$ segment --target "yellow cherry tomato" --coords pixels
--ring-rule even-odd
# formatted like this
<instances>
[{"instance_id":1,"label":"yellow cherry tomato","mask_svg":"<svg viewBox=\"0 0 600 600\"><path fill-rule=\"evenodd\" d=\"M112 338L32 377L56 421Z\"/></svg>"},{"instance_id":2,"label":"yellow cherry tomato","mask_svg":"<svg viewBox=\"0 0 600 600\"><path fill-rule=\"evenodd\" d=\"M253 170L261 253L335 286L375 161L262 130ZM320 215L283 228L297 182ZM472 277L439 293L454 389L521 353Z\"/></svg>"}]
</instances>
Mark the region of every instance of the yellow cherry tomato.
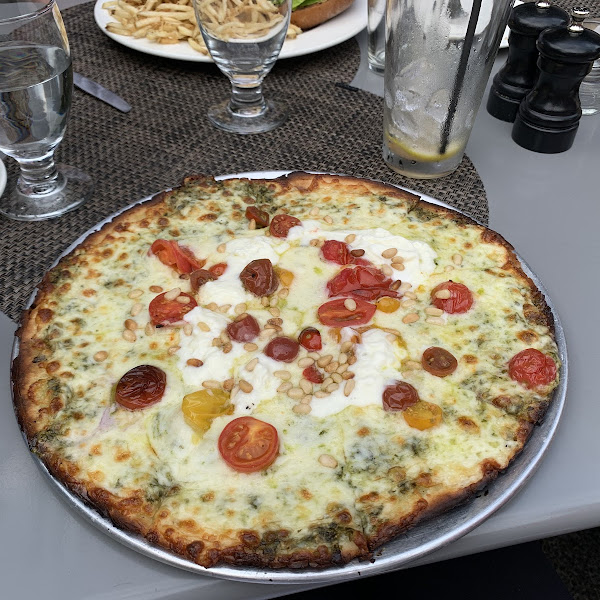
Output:
<instances>
[{"instance_id":1,"label":"yellow cherry tomato","mask_svg":"<svg viewBox=\"0 0 600 600\"><path fill-rule=\"evenodd\" d=\"M198 433L204 433L209 429L214 418L223 415L233 413L234 408L230 401L230 396L228 392L220 389L208 389L194 392L185 396L182 402L182 410L186 423Z\"/></svg>"},{"instance_id":2,"label":"yellow cherry tomato","mask_svg":"<svg viewBox=\"0 0 600 600\"><path fill-rule=\"evenodd\" d=\"M290 271L283 268L278 269L278 274L281 284L286 287L290 287L294 279L294 274Z\"/></svg>"},{"instance_id":3,"label":"yellow cherry tomato","mask_svg":"<svg viewBox=\"0 0 600 600\"><path fill-rule=\"evenodd\" d=\"M384 297L377 301L377 310L381 311L385 313L392 313L398 310L400 306L400 300L394 298L388 297Z\"/></svg>"},{"instance_id":4,"label":"yellow cherry tomato","mask_svg":"<svg viewBox=\"0 0 600 600\"><path fill-rule=\"evenodd\" d=\"M435 404L420 400L415 404L410 406L403 411L404 418L408 425L419 430L423 430L431 428L438 425L442 422L442 411L441 407Z\"/></svg>"}]
</instances>

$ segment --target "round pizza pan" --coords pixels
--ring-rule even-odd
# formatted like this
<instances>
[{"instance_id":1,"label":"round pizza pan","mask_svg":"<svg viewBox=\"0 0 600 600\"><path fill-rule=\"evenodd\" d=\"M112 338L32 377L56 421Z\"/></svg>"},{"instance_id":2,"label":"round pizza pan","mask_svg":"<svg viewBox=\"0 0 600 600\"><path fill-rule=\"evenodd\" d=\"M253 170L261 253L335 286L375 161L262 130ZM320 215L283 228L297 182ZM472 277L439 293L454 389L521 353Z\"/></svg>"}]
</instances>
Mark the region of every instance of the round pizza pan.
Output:
<instances>
[{"instance_id":1,"label":"round pizza pan","mask_svg":"<svg viewBox=\"0 0 600 600\"><path fill-rule=\"evenodd\" d=\"M542 423L536 426L522 451L505 471L474 497L447 512L423 522L378 549L372 562L353 561L346 565L321 569L259 569L252 567L217 566L205 568L152 545L140 536L121 530L54 477L37 456L33 455L36 462L61 497L74 509L94 526L131 549L166 564L191 572L240 582L289 584L334 583L396 570L460 538L481 524L513 497L526 483L538 467L556 432L566 399L568 364L565 334L555 307L538 277L517 252L523 270L543 294L554 319L556 341L561 362L560 381ZM53 266L92 233L126 210L151 198L148 197L125 207L111 215L82 235L59 256ZM236 177L259 178L275 178L291 171L266 171L223 175L215 179ZM455 208L426 195L407 188L402 188L432 203L444 206L458 212ZM19 339L15 337L11 360L19 355ZM28 307L33 303L36 291L28 301Z\"/></svg>"}]
</instances>

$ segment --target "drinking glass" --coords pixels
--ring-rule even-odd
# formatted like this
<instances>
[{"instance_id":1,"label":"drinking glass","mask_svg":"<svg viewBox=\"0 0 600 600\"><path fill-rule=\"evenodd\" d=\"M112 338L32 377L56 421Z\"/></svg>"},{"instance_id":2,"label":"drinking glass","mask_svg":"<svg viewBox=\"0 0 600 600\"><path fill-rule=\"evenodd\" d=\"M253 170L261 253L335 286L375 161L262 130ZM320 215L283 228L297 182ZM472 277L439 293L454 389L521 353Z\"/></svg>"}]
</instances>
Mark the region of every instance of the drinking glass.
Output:
<instances>
[{"instance_id":1,"label":"drinking glass","mask_svg":"<svg viewBox=\"0 0 600 600\"><path fill-rule=\"evenodd\" d=\"M67 36L59 10L54 0L32 0L28 1L0 0L0 151L16 160L21 170L14 189L8 189L0 202L0 213L12 219L33 221L56 217L77 207L91 196L93 185L88 175L71 166L55 164L54 153L64 134L68 118L72 95L72 66Z\"/></svg>"},{"instance_id":2,"label":"drinking glass","mask_svg":"<svg viewBox=\"0 0 600 600\"><path fill-rule=\"evenodd\" d=\"M216 65L229 78L232 88L231 98L209 109L208 118L214 125L226 131L243 134L265 132L277 127L287 119L287 108L283 103L264 99L261 86L264 79L276 61L286 36L290 17L292 0L194 0L196 17L206 45Z\"/></svg>"},{"instance_id":3,"label":"drinking glass","mask_svg":"<svg viewBox=\"0 0 600 600\"><path fill-rule=\"evenodd\" d=\"M367 49L368 65L371 70L380 75L384 73L385 65L385 22L386 0L368 0L367 29L367 38L368 44Z\"/></svg>"}]
</instances>

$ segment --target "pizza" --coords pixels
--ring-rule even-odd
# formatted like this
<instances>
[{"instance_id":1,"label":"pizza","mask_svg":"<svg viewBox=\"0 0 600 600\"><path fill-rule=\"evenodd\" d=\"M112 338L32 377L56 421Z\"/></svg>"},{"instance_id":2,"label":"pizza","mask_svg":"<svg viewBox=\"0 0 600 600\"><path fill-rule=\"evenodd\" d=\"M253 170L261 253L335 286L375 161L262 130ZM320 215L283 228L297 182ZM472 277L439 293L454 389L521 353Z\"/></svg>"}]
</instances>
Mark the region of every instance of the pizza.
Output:
<instances>
[{"instance_id":1,"label":"pizza","mask_svg":"<svg viewBox=\"0 0 600 600\"><path fill-rule=\"evenodd\" d=\"M205 568L221 564L295 569L320 568L373 559L376 550L405 531L471 498L508 466L523 447L552 400L561 366L550 311L540 291L523 271L511 246L498 234L449 209L392 186L351 177L295 173L273 180L186 178L181 186L130 208L93 233L46 274L19 330L19 352L12 365L15 410L31 449L63 485L122 529Z\"/></svg>"}]
</instances>

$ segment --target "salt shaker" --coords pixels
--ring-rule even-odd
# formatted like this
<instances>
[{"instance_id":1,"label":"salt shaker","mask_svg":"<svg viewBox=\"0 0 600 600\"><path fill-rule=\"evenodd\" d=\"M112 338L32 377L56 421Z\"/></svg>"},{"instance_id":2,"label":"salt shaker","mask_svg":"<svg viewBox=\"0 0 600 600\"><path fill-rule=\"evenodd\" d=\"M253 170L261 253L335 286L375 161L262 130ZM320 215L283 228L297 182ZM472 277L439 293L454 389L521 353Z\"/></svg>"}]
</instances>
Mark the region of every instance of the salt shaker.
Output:
<instances>
[{"instance_id":1,"label":"salt shaker","mask_svg":"<svg viewBox=\"0 0 600 600\"><path fill-rule=\"evenodd\" d=\"M488 96L487 109L488 113L501 120L513 123L521 102L525 96L534 86L538 76L537 60L539 55L536 46L536 42L540 33L545 29L556 26L566 26L569 22L569 14L562 9L551 5L547 0L540 0L535 3L525 3L512 9L508 22L508 26L510 30L508 56L505 64L495 76Z\"/></svg>"},{"instance_id":2,"label":"salt shaker","mask_svg":"<svg viewBox=\"0 0 600 600\"><path fill-rule=\"evenodd\" d=\"M581 82L590 71L594 61L600 57L600 35L583 27L582 22L589 13L588 9L576 7L572 11L572 23L568 26L561 26L543 30L538 39L537 46L540 56L538 62L540 73L534 88L529 92L521 103L512 130L512 138L519 145L530 150L543 153L558 153L566 151L572 146L582 113L578 93Z\"/></svg>"}]
</instances>

